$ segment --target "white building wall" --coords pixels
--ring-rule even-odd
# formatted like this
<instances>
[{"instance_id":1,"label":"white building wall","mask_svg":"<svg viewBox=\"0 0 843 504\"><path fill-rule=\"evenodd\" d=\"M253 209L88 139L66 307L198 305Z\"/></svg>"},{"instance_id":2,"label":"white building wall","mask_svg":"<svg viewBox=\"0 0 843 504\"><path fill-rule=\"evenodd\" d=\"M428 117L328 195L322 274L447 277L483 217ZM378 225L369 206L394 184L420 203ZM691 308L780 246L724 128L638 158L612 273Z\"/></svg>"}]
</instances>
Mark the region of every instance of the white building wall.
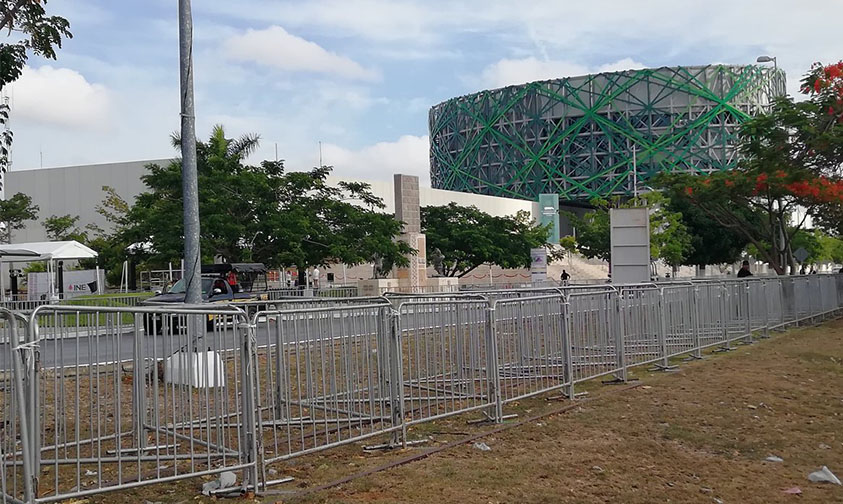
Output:
<instances>
[{"instance_id":1,"label":"white building wall","mask_svg":"<svg viewBox=\"0 0 843 504\"><path fill-rule=\"evenodd\" d=\"M91 223L104 228L108 225L103 217L97 213L96 208L106 197L103 186L113 187L122 198L130 203L146 188L140 178L146 172L145 165L150 164L166 164L172 161L166 159L65 167L42 169L14 170L6 174L6 196L10 197L19 192L29 195L39 208L38 220L28 222L26 228L13 233L13 242L34 242L46 240L46 233L42 225L43 220L53 215L78 215L80 219L78 224L82 228Z\"/></svg>"},{"instance_id":2,"label":"white building wall","mask_svg":"<svg viewBox=\"0 0 843 504\"><path fill-rule=\"evenodd\" d=\"M121 197L130 203L146 188L140 177L146 173L147 164L165 165L172 160L166 159L114 163L12 171L6 174L6 193L7 197L19 192L29 195L39 208L39 220L29 222L25 228L13 234L13 242L30 242L46 240L46 234L42 225L43 220L53 215L80 215L79 226L83 228L90 223L106 228L108 223L96 211L96 206L102 202L106 195L101 187L108 186L113 187ZM535 219L538 215L538 204L534 202L420 187L420 202L421 206L436 205L446 205L453 202L463 205L474 205L483 211L496 216L511 215L521 210L530 211ZM383 199L386 212L394 212L393 181L364 181L371 185L372 192ZM338 177L329 177L329 183L336 185L342 179Z\"/></svg>"}]
</instances>

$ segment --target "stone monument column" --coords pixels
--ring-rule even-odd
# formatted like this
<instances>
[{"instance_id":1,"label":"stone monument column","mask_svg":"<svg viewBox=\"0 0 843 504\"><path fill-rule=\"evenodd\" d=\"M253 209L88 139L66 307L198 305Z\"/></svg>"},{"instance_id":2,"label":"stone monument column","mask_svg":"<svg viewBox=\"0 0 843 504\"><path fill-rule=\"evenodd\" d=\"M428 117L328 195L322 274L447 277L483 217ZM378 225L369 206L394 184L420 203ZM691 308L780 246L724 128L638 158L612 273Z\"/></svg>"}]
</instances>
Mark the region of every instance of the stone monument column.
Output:
<instances>
[{"instance_id":1,"label":"stone monument column","mask_svg":"<svg viewBox=\"0 0 843 504\"><path fill-rule=\"evenodd\" d=\"M403 232L399 239L407 243L417 251L417 255L408 255L409 266L396 268L396 276L402 288L417 289L424 287L427 283L426 246L425 235L421 233L419 193L419 178L414 176L394 174L394 190L395 216L397 220L404 222Z\"/></svg>"}]
</instances>

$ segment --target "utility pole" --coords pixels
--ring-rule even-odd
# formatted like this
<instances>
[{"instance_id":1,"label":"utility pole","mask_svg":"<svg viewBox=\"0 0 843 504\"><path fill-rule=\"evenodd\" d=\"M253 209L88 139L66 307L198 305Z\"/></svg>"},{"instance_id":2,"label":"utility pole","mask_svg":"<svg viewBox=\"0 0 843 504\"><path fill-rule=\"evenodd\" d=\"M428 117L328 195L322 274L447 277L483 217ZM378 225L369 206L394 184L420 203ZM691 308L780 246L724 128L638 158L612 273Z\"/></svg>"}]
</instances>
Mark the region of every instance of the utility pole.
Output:
<instances>
[{"instance_id":1,"label":"utility pole","mask_svg":"<svg viewBox=\"0 0 843 504\"><path fill-rule=\"evenodd\" d=\"M185 302L191 304L197 304L202 301L201 282L200 226L199 218L198 189L193 81L192 36L192 16L190 0L179 0L180 83L181 103L181 136L184 242L184 252L186 293Z\"/></svg>"}]
</instances>

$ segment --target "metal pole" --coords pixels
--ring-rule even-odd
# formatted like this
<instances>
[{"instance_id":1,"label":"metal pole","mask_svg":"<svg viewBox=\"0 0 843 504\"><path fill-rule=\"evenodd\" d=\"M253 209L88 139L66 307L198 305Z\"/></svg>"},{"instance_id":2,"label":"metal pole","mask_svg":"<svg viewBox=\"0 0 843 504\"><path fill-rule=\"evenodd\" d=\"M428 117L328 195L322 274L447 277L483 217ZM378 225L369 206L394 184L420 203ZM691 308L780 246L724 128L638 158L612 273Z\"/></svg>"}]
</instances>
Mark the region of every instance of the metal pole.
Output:
<instances>
[{"instance_id":1,"label":"metal pole","mask_svg":"<svg viewBox=\"0 0 843 504\"><path fill-rule=\"evenodd\" d=\"M636 151L638 150L634 146L632 151L633 155L633 193L634 199L637 199L638 194L637 183L637 158Z\"/></svg>"},{"instance_id":2,"label":"metal pole","mask_svg":"<svg viewBox=\"0 0 843 504\"><path fill-rule=\"evenodd\" d=\"M179 0L180 79L181 103L181 138L184 238L184 244L186 296L185 301L193 305L202 301L200 276L201 272L200 235L195 127L192 57L192 17L190 0Z\"/></svg>"}]
</instances>

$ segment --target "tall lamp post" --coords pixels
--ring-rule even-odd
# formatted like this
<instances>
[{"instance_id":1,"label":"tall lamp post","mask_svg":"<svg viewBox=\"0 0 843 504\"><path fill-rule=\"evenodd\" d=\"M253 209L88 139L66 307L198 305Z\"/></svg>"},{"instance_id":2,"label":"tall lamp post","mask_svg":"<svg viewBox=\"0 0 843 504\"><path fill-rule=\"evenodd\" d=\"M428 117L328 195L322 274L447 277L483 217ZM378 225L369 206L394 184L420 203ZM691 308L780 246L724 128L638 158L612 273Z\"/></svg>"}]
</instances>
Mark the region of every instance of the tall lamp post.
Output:
<instances>
[{"instance_id":1,"label":"tall lamp post","mask_svg":"<svg viewBox=\"0 0 843 504\"><path fill-rule=\"evenodd\" d=\"M756 60L756 62L761 63L765 63L772 62L774 65L774 69L778 68L777 67L777 58L773 56L765 55L760 55Z\"/></svg>"},{"instance_id":2,"label":"tall lamp post","mask_svg":"<svg viewBox=\"0 0 843 504\"><path fill-rule=\"evenodd\" d=\"M178 0L179 12L180 83L181 105L181 140L184 240L184 257L185 269L184 274L186 287L185 302L191 304L197 304L202 302L201 279L200 228L199 215L194 103L192 47L192 16L190 0Z\"/></svg>"}]
</instances>

